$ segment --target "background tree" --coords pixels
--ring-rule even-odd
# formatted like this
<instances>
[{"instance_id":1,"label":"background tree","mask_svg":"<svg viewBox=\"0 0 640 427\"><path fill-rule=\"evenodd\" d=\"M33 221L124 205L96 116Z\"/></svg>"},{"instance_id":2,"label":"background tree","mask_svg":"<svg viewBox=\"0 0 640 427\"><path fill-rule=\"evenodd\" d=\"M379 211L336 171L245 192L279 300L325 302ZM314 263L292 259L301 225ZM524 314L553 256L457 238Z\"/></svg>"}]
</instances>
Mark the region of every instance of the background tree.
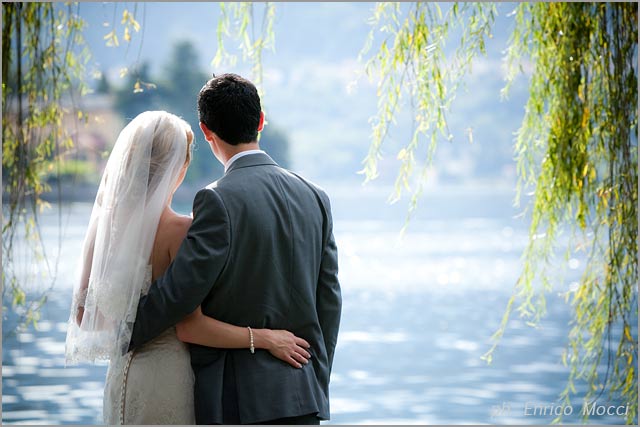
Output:
<instances>
[{"instance_id":1,"label":"background tree","mask_svg":"<svg viewBox=\"0 0 640 427\"><path fill-rule=\"evenodd\" d=\"M269 122L261 133L260 140L260 147L266 151L279 165L285 168L291 168L293 167L290 154L290 143L288 138L284 131L283 131L273 124Z\"/></svg>"},{"instance_id":2,"label":"background tree","mask_svg":"<svg viewBox=\"0 0 640 427\"><path fill-rule=\"evenodd\" d=\"M214 157L208 144L204 139L199 129L199 119L197 109L197 97L201 88L212 76L199 68L200 56L193 43L187 40L181 40L174 44L160 77L151 76L147 64L142 64L139 72L130 74L127 80L116 93L116 107L123 117L127 121L144 111L155 109L163 109L182 117L189 123L196 137L193 159L184 182L196 187L206 185L223 174L223 167ZM260 138L260 145L271 154L275 160L285 167L290 167L290 157L286 135L272 124L268 124ZM138 81L148 82L152 81L156 82L153 87L139 91L131 90Z\"/></svg>"},{"instance_id":3,"label":"background tree","mask_svg":"<svg viewBox=\"0 0 640 427\"><path fill-rule=\"evenodd\" d=\"M146 90L141 87L137 89L140 81L148 82L152 81L149 69L149 63L143 62L138 66L134 72L127 73L124 77L124 83L115 90L115 96L114 107L122 116L126 123L130 121L143 111L158 110L161 106L160 97L155 85L149 86Z\"/></svg>"},{"instance_id":4,"label":"background tree","mask_svg":"<svg viewBox=\"0 0 640 427\"><path fill-rule=\"evenodd\" d=\"M127 123L139 114L145 111L163 109L184 118L190 125L196 137L194 149L195 153L186 178L187 183L197 182L204 185L206 180L222 174L222 168L210 152L207 144L200 136L197 111L197 96L204 83L208 80L209 76L198 67L200 58L193 44L189 41L182 40L175 43L164 65L164 69L159 78L151 75L148 63L142 63L136 72L129 73L126 80L115 93L115 107ZM141 90L136 90L136 82L156 82L151 85L141 86Z\"/></svg>"},{"instance_id":5,"label":"background tree","mask_svg":"<svg viewBox=\"0 0 640 427\"><path fill-rule=\"evenodd\" d=\"M199 119L197 109L197 97L201 88L212 76L203 71L199 66L200 62L200 56L192 42L183 40L175 43L164 67L163 77L158 79L160 103L164 109L182 117L190 124L195 136L194 156L186 178L186 182L205 185L223 173L223 168L213 155L208 144L204 139L199 128Z\"/></svg>"},{"instance_id":6,"label":"background tree","mask_svg":"<svg viewBox=\"0 0 640 427\"><path fill-rule=\"evenodd\" d=\"M101 72L100 75L98 83L96 87L96 93L102 94L106 94L111 93L112 89L111 83L104 72Z\"/></svg>"}]
</instances>

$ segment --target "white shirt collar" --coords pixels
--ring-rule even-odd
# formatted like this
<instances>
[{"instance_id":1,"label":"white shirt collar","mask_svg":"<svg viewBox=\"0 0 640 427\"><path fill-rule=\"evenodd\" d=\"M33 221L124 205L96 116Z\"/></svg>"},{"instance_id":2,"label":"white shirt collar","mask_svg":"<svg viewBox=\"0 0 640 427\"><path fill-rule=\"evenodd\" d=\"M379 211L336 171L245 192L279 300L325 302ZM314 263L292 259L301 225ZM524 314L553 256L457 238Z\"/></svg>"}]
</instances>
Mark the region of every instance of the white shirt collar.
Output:
<instances>
[{"instance_id":1,"label":"white shirt collar","mask_svg":"<svg viewBox=\"0 0 640 427\"><path fill-rule=\"evenodd\" d=\"M250 150L242 151L236 154L229 159L225 165L225 174L229 168L236 160L247 155L262 153L266 153L263 150L259 149L252 149L254 150Z\"/></svg>"}]
</instances>

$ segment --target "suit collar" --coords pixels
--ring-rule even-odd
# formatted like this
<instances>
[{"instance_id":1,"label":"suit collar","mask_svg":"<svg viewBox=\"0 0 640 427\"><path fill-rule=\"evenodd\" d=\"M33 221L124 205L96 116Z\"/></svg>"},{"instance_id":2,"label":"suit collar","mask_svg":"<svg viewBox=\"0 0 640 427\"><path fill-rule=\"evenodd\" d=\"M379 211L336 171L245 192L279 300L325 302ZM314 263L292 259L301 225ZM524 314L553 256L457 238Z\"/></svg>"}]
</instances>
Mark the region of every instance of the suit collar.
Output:
<instances>
[{"instance_id":1,"label":"suit collar","mask_svg":"<svg viewBox=\"0 0 640 427\"><path fill-rule=\"evenodd\" d=\"M247 155L239 158L232 163L229 167L225 173L225 175L235 170L243 168L250 167L265 165L270 165L277 166L277 164L267 153L261 152Z\"/></svg>"}]
</instances>

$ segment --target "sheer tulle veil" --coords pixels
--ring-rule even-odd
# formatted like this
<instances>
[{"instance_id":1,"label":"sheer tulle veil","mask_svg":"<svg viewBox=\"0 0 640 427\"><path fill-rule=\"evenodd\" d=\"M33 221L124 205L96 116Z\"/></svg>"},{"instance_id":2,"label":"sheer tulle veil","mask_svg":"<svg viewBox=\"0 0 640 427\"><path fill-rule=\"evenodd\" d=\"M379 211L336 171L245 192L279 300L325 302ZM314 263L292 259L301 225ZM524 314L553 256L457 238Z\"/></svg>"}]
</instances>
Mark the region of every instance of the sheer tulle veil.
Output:
<instances>
[{"instance_id":1,"label":"sheer tulle veil","mask_svg":"<svg viewBox=\"0 0 640 427\"><path fill-rule=\"evenodd\" d=\"M188 124L178 117L163 111L152 111L140 114L121 131L109 158L97 193L84 243L80 266L81 274L74 290L66 340L66 362L70 363L108 359L114 354L128 347L139 300L143 287L160 217L177 184L187 160L189 146L187 134L191 132ZM78 311L84 309L80 325Z\"/></svg>"}]
</instances>

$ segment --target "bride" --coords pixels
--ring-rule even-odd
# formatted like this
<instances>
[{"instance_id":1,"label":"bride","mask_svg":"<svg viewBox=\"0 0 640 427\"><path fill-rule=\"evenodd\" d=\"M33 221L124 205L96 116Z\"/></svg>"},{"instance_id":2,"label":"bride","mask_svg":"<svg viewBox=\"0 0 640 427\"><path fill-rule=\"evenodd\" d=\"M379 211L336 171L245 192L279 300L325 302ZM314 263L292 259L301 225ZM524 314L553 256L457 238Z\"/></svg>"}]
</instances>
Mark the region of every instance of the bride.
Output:
<instances>
[{"instance_id":1,"label":"bride","mask_svg":"<svg viewBox=\"0 0 640 427\"><path fill-rule=\"evenodd\" d=\"M122 130L108 160L95 201L83 247L81 278L74 290L66 342L66 359L67 363L92 362L102 358L110 361L106 379L104 401L104 420L106 424L194 424L194 380L187 343L223 348L263 348L278 358L298 368L308 362L308 342L285 330L253 329L253 343L247 328L230 325L203 315L199 308L180 323L140 349L127 353L140 295L147 292L153 280L163 274L175 255L191 223L191 218L177 214L170 207L173 194L182 182L190 162L194 135L186 121L164 111L141 113Z\"/></svg>"}]
</instances>

